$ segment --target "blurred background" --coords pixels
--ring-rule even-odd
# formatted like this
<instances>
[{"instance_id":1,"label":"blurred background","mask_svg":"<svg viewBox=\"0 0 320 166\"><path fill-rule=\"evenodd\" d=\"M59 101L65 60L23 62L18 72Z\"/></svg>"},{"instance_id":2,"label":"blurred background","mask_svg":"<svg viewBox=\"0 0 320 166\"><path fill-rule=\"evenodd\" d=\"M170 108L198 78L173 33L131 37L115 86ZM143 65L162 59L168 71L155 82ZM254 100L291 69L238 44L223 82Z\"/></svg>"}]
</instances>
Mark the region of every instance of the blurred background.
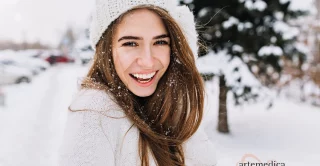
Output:
<instances>
[{"instance_id":1,"label":"blurred background","mask_svg":"<svg viewBox=\"0 0 320 166\"><path fill-rule=\"evenodd\" d=\"M246 161L266 163L272 161L292 166L319 166L320 158L320 0L179 0L177 4L185 4L194 12L201 45L205 45L207 49L200 50L196 64L205 82L206 90L205 112L203 124L209 137L216 146L216 154L219 166L229 166ZM58 149L63 135L67 109L90 65L94 52L90 45L89 36L90 13L94 5L94 0L0 0L0 166L57 166Z\"/></svg>"}]
</instances>

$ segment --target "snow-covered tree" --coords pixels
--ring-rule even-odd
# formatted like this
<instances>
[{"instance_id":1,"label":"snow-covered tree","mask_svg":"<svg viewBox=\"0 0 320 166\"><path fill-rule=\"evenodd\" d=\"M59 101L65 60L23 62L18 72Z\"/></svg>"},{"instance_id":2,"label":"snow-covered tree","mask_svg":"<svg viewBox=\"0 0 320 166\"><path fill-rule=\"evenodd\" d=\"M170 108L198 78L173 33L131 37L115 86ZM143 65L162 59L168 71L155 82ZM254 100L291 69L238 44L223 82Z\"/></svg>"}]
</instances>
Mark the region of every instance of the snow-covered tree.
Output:
<instances>
[{"instance_id":1,"label":"snow-covered tree","mask_svg":"<svg viewBox=\"0 0 320 166\"><path fill-rule=\"evenodd\" d=\"M61 39L60 43L58 47L63 50L73 50L71 49L75 46L74 45L76 38L74 32L74 30L70 27L68 27L65 31Z\"/></svg>"},{"instance_id":2,"label":"snow-covered tree","mask_svg":"<svg viewBox=\"0 0 320 166\"><path fill-rule=\"evenodd\" d=\"M304 10L300 9L298 5L290 0L190 0L181 0L180 4L187 4L194 12L197 21L203 27L199 27L200 36L209 48L209 52L200 52L200 55L206 55L199 58L197 63L202 74L213 74L219 77L220 85L218 131L228 133L229 131L227 117L227 91L231 92L235 99L236 104L241 104L248 101L253 100L259 95L259 89L263 86L271 87L279 80L283 63L282 58L293 59L295 56L304 57L304 52L300 50L296 41L296 36L300 33L297 27L290 26L289 21L297 18L308 13Z\"/></svg>"}]
</instances>

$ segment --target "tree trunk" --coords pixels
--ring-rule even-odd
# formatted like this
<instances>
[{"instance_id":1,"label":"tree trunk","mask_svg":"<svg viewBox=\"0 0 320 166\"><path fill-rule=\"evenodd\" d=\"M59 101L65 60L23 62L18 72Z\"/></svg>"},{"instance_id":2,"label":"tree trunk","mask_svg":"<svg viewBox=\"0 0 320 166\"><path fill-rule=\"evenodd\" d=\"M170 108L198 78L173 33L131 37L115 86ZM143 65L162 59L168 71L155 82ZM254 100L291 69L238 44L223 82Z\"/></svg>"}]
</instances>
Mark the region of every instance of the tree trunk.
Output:
<instances>
[{"instance_id":1,"label":"tree trunk","mask_svg":"<svg viewBox=\"0 0 320 166\"><path fill-rule=\"evenodd\" d=\"M225 76L223 75L222 74L219 78L219 90L220 88L219 97L219 106L218 123L218 128L217 128L219 132L225 133L229 133L229 130L227 116L227 92L228 90L226 86Z\"/></svg>"}]
</instances>

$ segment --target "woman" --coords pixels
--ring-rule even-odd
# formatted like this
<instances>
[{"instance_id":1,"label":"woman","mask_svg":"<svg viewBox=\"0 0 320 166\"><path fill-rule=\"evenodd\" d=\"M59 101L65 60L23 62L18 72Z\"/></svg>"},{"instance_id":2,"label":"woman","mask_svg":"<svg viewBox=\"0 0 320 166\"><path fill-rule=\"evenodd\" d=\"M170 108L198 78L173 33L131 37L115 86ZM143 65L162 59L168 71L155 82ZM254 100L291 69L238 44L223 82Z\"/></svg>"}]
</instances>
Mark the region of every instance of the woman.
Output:
<instances>
[{"instance_id":1,"label":"woman","mask_svg":"<svg viewBox=\"0 0 320 166\"><path fill-rule=\"evenodd\" d=\"M197 36L192 14L187 7L177 7L172 0L108 0L97 0L96 9L93 15L90 35L93 46L96 50L94 60L86 79L82 83L81 89L69 108L68 120L59 160L60 166L114 166L154 165L165 166L183 165L212 166L216 164L213 152L213 148L202 128L199 128L203 113L204 93L204 87L200 76L195 66L195 57L197 53Z\"/></svg>"}]
</instances>

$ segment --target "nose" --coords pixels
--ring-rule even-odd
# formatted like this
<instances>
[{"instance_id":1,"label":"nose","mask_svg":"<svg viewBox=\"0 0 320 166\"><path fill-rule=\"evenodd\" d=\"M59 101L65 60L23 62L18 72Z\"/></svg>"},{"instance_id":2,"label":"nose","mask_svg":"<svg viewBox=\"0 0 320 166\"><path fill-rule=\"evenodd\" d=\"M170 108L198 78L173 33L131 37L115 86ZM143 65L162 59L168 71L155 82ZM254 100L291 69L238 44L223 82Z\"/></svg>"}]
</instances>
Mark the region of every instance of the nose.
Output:
<instances>
[{"instance_id":1,"label":"nose","mask_svg":"<svg viewBox=\"0 0 320 166\"><path fill-rule=\"evenodd\" d=\"M155 62L154 62L155 60L153 54L152 56L152 51L150 47L147 47L142 50L140 55L137 60L138 65L142 67L144 69L152 69L154 66Z\"/></svg>"}]
</instances>

